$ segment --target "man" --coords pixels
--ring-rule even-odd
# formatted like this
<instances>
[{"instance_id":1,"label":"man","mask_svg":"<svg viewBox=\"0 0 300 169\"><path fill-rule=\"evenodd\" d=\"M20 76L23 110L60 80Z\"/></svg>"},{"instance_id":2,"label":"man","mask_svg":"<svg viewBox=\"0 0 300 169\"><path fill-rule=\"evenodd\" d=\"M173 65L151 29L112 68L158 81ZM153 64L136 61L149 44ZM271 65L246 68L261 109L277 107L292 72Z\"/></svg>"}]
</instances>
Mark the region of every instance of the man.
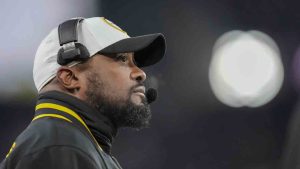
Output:
<instances>
[{"instance_id":1,"label":"man","mask_svg":"<svg viewBox=\"0 0 300 169\"><path fill-rule=\"evenodd\" d=\"M145 89L143 83L147 77L141 67L156 64L165 54L165 40L162 34L153 34L130 38L123 30L103 17L86 18L79 18L66 21L50 32L40 45L37 51L34 63L33 74L35 84L39 94L34 118L27 128L18 136L0 167L2 169L39 169L43 168L64 169L114 169L121 168L110 152L112 143L119 127L131 127L140 129L148 126L151 115L149 105Z\"/></svg>"}]
</instances>

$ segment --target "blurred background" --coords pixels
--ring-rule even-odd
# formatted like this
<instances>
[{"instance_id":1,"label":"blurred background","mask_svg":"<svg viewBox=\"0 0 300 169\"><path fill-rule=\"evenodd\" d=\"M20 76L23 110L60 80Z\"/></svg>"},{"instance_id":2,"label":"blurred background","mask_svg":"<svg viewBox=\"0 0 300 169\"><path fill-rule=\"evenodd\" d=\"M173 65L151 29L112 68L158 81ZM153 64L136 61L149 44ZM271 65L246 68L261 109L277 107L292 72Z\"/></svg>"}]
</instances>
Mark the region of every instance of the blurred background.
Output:
<instances>
[{"instance_id":1,"label":"blurred background","mask_svg":"<svg viewBox=\"0 0 300 169\"><path fill-rule=\"evenodd\" d=\"M33 59L39 44L52 28L67 19L80 16L84 17L103 16L117 24L131 36L160 32L167 37L167 53L161 62L153 67L145 68L148 78L147 85L158 89L159 97L152 105L153 117L151 127L140 131L129 129L121 129L114 143L113 153L124 169L160 169L171 168L194 169L271 169L278 168L293 169L300 165L300 105L298 98L300 87L300 15L299 10L300 2L279 0L255 0L249 1L227 0L190 0L186 1L174 0L63 0L36 0L18 1L2 0L0 8L1 21L0 32L1 39L0 46L0 108L1 112L0 123L0 159L4 158L14 140L26 127L33 117L37 93L33 83L32 75Z\"/></svg>"}]
</instances>

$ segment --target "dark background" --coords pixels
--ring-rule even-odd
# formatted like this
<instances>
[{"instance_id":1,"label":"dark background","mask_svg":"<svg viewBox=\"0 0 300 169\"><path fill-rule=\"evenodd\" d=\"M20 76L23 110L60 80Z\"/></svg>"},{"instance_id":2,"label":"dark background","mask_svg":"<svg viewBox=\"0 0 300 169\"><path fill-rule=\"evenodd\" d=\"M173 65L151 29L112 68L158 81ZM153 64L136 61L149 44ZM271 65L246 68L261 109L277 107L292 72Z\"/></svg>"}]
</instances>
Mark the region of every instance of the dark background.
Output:
<instances>
[{"instance_id":1,"label":"dark background","mask_svg":"<svg viewBox=\"0 0 300 169\"><path fill-rule=\"evenodd\" d=\"M159 64L145 69L150 80L149 85L154 85L158 88L159 94L158 100L152 104L153 117L151 127L140 131L136 131L132 129L121 129L118 134L113 147L114 154L124 168L136 169L171 168L198 169L270 169L277 168L285 154L289 136L293 134L288 127L298 123L289 124L290 117L298 112L298 95L295 89L291 67L294 55L300 43L300 14L299 10L300 2L296 1L270 0L263 1L259 0L246 1L230 0L219 1L191 0L186 1L170 0L103 0L98 2L100 15L104 16L118 25L132 36L160 32L166 36L167 42L167 54ZM219 102L213 94L208 82L208 70L214 44L219 37L226 32L233 30L259 30L271 36L277 44L281 52L285 74L283 86L277 96L271 101L265 105L257 108L231 108ZM0 158L4 158L15 138L28 124L32 118L34 110L36 91L30 92L18 93L15 97L0 99L1 116L0 121Z\"/></svg>"}]
</instances>

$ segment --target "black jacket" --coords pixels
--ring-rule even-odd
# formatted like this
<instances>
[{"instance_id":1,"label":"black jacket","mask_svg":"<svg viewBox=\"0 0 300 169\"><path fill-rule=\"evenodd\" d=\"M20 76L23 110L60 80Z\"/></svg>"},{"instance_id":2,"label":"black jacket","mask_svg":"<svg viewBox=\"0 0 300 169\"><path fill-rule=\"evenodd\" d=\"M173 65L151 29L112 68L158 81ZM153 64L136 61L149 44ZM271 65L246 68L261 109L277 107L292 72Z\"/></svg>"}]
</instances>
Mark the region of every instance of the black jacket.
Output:
<instances>
[{"instance_id":1,"label":"black jacket","mask_svg":"<svg viewBox=\"0 0 300 169\"><path fill-rule=\"evenodd\" d=\"M86 169L117 169L121 168L115 158L110 155L110 151L112 142L117 130L108 118L102 115L82 101L69 95L60 92L52 91L39 95L38 101L36 107L35 117L29 125L17 138L7 156L0 165L0 169Z\"/></svg>"}]
</instances>

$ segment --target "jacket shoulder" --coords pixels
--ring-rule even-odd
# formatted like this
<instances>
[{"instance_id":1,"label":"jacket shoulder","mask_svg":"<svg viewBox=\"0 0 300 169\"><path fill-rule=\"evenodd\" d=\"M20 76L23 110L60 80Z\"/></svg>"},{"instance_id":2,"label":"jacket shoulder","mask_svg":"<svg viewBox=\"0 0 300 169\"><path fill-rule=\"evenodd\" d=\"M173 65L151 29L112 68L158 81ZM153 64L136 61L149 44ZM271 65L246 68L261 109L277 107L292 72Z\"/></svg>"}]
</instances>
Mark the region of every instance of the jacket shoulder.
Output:
<instances>
[{"instance_id":1,"label":"jacket shoulder","mask_svg":"<svg viewBox=\"0 0 300 169\"><path fill-rule=\"evenodd\" d=\"M34 166L48 165L41 168L47 168L49 164L50 168L56 166L61 166L64 168L77 168L82 165L77 162L84 160L88 164L91 160L94 164L86 165L93 169L95 165L98 169L105 168L109 168L116 169L121 168L111 156L101 151L99 153L94 144L84 132L76 125L61 119L46 117L32 122L17 138L15 142L15 145L10 152L8 157L0 164L0 169L18 169L18 165L21 169L26 169L25 165L29 168L34 169ZM68 163L74 163L74 165L68 165Z\"/></svg>"},{"instance_id":2,"label":"jacket shoulder","mask_svg":"<svg viewBox=\"0 0 300 169\"><path fill-rule=\"evenodd\" d=\"M15 156L18 158L37 151L46 147L57 146L68 146L77 148L83 151L87 151L95 149L92 142L89 139L80 129L80 128L71 123L66 121L62 119L53 118L49 117L45 117L34 121L18 136L14 144L15 144L14 149L10 152L9 156Z\"/></svg>"},{"instance_id":3,"label":"jacket shoulder","mask_svg":"<svg viewBox=\"0 0 300 169\"><path fill-rule=\"evenodd\" d=\"M63 146L56 145L52 146L46 147L35 152L30 153L15 161L7 164L7 168L20 169L41 169L39 168L48 169L72 169L77 168L96 169L100 169L104 167L100 166L99 166L91 156L85 152L75 147L69 146Z\"/></svg>"}]
</instances>

